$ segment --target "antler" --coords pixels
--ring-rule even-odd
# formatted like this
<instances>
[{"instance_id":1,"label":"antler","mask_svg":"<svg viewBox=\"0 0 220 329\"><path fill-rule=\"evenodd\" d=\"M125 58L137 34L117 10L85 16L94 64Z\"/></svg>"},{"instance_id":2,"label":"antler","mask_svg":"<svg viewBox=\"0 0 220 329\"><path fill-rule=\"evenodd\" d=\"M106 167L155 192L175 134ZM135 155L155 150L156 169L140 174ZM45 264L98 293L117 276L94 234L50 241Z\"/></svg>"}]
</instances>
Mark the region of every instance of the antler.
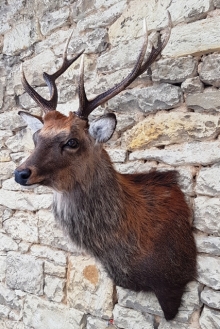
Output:
<instances>
[{"instance_id":1,"label":"antler","mask_svg":"<svg viewBox=\"0 0 220 329\"><path fill-rule=\"evenodd\" d=\"M144 28L145 38L140 52L134 67L130 74L119 83L114 86L107 91L102 93L91 100L88 100L85 92L84 81L84 75L83 56L81 60L81 65L79 83L79 108L77 112L77 115L83 118L87 118L92 111L100 105L104 103L127 88L136 78L148 69L162 51L166 45L169 39L172 25L170 13L168 11L168 31L167 35L163 41L162 40L156 49L153 45L151 51L146 60L144 62L144 59L148 43L148 34L145 21L144 22Z\"/></svg>"},{"instance_id":2,"label":"antler","mask_svg":"<svg viewBox=\"0 0 220 329\"><path fill-rule=\"evenodd\" d=\"M63 62L61 67L53 74L43 73L43 77L49 89L50 93L50 98L49 100L45 99L34 90L27 81L24 73L22 65L21 64L22 82L23 86L25 90L36 102L44 111L45 112L51 111L52 110L56 110L58 98L58 94L57 89L55 82L56 79L67 70L72 63L84 52L84 50L82 51L73 58L69 60L67 58L67 50L73 31L72 31L66 43L63 54Z\"/></svg>"}]
</instances>

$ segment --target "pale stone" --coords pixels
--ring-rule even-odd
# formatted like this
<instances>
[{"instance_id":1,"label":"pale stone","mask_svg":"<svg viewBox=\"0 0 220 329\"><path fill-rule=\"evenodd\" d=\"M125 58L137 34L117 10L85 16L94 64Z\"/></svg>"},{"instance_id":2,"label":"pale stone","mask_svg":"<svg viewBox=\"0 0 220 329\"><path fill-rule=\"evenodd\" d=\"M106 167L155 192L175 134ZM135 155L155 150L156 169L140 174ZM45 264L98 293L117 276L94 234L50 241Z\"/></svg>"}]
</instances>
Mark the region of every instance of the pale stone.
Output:
<instances>
[{"instance_id":1,"label":"pale stone","mask_svg":"<svg viewBox=\"0 0 220 329\"><path fill-rule=\"evenodd\" d=\"M195 76L197 72L197 68L198 64L197 60L192 57L183 57L179 58L163 59L156 62L151 66L152 72L152 77L153 81L160 82L175 83L179 83L184 81L185 79L194 77Z\"/></svg>"},{"instance_id":2,"label":"pale stone","mask_svg":"<svg viewBox=\"0 0 220 329\"><path fill-rule=\"evenodd\" d=\"M0 304L3 305L7 306L11 309L19 311L22 309L23 304L20 298L26 295L20 296L16 293L17 292L10 289L3 284L1 282L0 287Z\"/></svg>"},{"instance_id":3,"label":"pale stone","mask_svg":"<svg viewBox=\"0 0 220 329\"><path fill-rule=\"evenodd\" d=\"M11 160L10 153L11 153L10 150L1 150L0 153L0 162L9 162Z\"/></svg>"},{"instance_id":4,"label":"pale stone","mask_svg":"<svg viewBox=\"0 0 220 329\"><path fill-rule=\"evenodd\" d=\"M44 293L46 294L47 298L49 301L53 301L59 303L64 299L64 288L66 280L58 278L52 276L46 275L45 278Z\"/></svg>"},{"instance_id":5,"label":"pale stone","mask_svg":"<svg viewBox=\"0 0 220 329\"><path fill-rule=\"evenodd\" d=\"M121 133L122 132L123 132L128 129L129 129L135 124L135 120L134 120L133 116L125 114L117 114L117 122L116 131Z\"/></svg>"},{"instance_id":6,"label":"pale stone","mask_svg":"<svg viewBox=\"0 0 220 329\"><path fill-rule=\"evenodd\" d=\"M50 207L52 203L52 199L51 195L47 194L43 195L37 195L31 194L27 192L20 192L18 193L14 191L9 191L1 189L0 192L0 204L7 207L11 209L24 210L36 211L36 210L48 208Z\"/></svg>"},{"instance_id":7,"label":"pale stone","mask_svg":"<svg viewBox=\"0 0 220 329\"><path fill-rule=\"evenodd\" d=\"M134 108L139 110L145 113L149 113L158 110L165 110L174 108L179 106L183 102L181 89L179 87L164 83L162 84L156 85L145 88L139 89L127 90L108 101L108 105L109 109L117 111L124 111L132 113Z\"/></svg>"},{"instance_id":8,"label":"pale stone","mask_svg":"<svg viewBox=\"0 0 220 329\"><path fill-rule=\"evenodd\" d=\"M205 196L200 196L195 199L194 216L193 226L197 229L206 233L211 234L216 234L220 235L219 217L220 215L220 199L218 198L209 198Z\"/></svg>"},{"instance_id":9,"label":"pale stone","mask_svg":"<svg viewBox=\"0 0 220 329\"><path fill-rule=\"evenodd\" d=\"M220 310L220 291L215 291L207 287L205 287L201 294L201 301L205 304L211 308L217 309Z\"/></svg>"},{"instance_id":10,"label":"pale stone","mask_svg":"<svg viewBox=\"0 0 220 329\"><path fill-rule=\"evenodd\" d=\"M43 295L43 262L30 255L17 253L13 252L9 252L7 256L6 280L8 287L14 289L19 289L26 292L32 293L38 295Z\"/></svg>"},{"instance_id":11,"label":"pale stone","mask_svg":"<svg viewBox=\"0 0 220 329\"><path fill-rule=\"evenodd\" d=\"M198 279L198 281L216 290L220 290L220 258L204 255L198 255L197 258Z\"/></svg>"},{"instance_id":12,"label":"pale stone","mask_svg":"<svg viewBox=\"0 0 220 329\"><path fill-rule=\"evenodd\" d=\"M18 248L18 246L16 242L10 237L5 234L1 233L0 234L0 251L8 251L17 250Z\"/></svg>"},{"instance_id":13,"label":"pale stone","mask_svg":"<svg viewBox=\"0 0 220 329\"><path fill-rule=\"evenodd\" d=\"M0 328L7 329L25 329L24 324L22 322L7 320L9 319L0 319Z\"/></svg>"},{"instance_id":14,"label":"pale stone","mask_svg":"<svg viewBox=\"0 0 220 329\"><path fill-rule=\"evenodd\" d=\"M131 308L143 313L150 313L158 315L163 317L163 312L155 295L153 292L136 292L121 288L122 287L117 287L118 298L118 302L120 306ZM188 322L193 312L200 307L199 293L200 291L200 284L197 282L190 282L186 287L184 295L183 293L182 302L179 311L175 319L180 322Z\"/></svg>"},{"instance_id":15,"label":"pale stone","mask_svg":"<svg viewBox=\"0 0 220 329\"><path fill-rule=\"evenodd\" d=\"M45 258L48 260L53 261L56 265L65 266L66 264L66 255L63 251L50 248L50 247L39 245L32 245L30 249L32 255L36 256L37 257Z\"/></svg>"},{"instance_id":16,"label":"pale stone","mask_svg":"<svg viewBox=\"0 0 220 329\"><path fill-rule=\"evenodd\" d=\"M132 152L129 156L129 160L133 161L134 160L146 160L162 162L171 165L209 165L219 161L220 155L220 148L219 141L214 141L210 142L197 142L185 143L181 145L173 145L169 146L164 149L159 149L153 148L149 150L137 151Z\"/></svg>"},{"instance_id":17,"label":"pale stone","mask_svg":"<svg viewBox=\"0 0 220 329\"><path fill-rule=\"evenodd\" d=\"M14 239L24 240L24 241L37 243L38 241L38 230L37 223L38 225L38 220L37 216L31 213L21 212L17 212L13 215L14 216L3 223L3 227L8 234Z\"/></svg>"},{"instance_id":18,"label":"pale stone","mask_svg":"<svg viewBox=\"0 0 220 329\"><path fill-rule=\"evenodd\" d=\"M66 275L66 267L64 266L57 265L50 261L45 260L44 263L44 272L47 274L64 278Z\"/></svg>"},{"instance_id":19,"label":"pale stone","mask_svg":"<svg viewBox=\"0 0 220 329\"><path fill-rule=\"evenodd\" d=\"M127 153L127 151L122 149L107 149L107 151L110 157L112 162L121 163L119 162L123 163L125 161Z\"/></svg>"},{"instance_id":20,"label":"pale stone","mask_svg":"<svg viewBox=\"0 0 220 329\"><path fill-rule=\"evenodd\" d=\"M6 269L6 255L0 255L0 281L1 283L4 279L5 281Z\"/></svg>"},{"instance_id":21,"label":"pale stone","mask_svg":"<svg viewBox=\"0 0 220 329\"><path fill-rule=\"evenodd\" d=\"M211 309L206 306L205 305L201 314L200 321L201 329L216 329L219 327L220 319L220 312L216 310Z\"/></svg>"},{"instance_id":22,"label":"pale stone","mask_svg":"<svg viewBox=\"0 0 220 329\"><path fill-rule=\"evenodd\" d=\"M5 130L6 136L12 135L11 132L12 131L16 131L25 126L25 124L18 114L18 113L17 109L16 111L12 111L1 113L0 114L0 128L1 130Z\"/></svg>"},{"instance_id":23,"label":"pale stone","mask_svg":"<svg viewBox=\"0 0 220 329\"><path fill-rule=\"evenodd\" d=\"M162 319L158 328L159 329L190 329L189 324L190 323L181 323L174 320L168 321L167 321L164 319Z\"/></svg>"},{"instance_id":24,"label":"pale stone","mask_svg":"<svg viewBox=\"0 0 220 329\"><path fill-rule=\"evenodd\" d=\"M87 324L86 329L112 329L117 327L109 327L108 321L106 320L101 320L101 319L89 316L87 318Z\"/></svg>"},{"instance_id":25,"label":"pale stone","mask_svg":"<svg viewBox=\"0 0 220 329\"><path fill-rule=\"evenodd\" d=\"M119 328L132 329L153 329L154 327L154 319L152 315L147 315L145 316L141 313L134 310L125 308L120 306L121 305L116 304L113 313L114 318L114 322Z\"/></svg>"},{"instance_id":26,"label":"pale stone","mask_svg":"<svg viewBox=\"0 0 220 329\"><path fill-rule=\"evenodd\" d=\"M26 49L31 46L31 44L39 40L40 36L38 32L37 27L34 23L34 19L33 21L29 20L25 20L27 21L20 22L17 24L9 31L5 34L4 39L3 53L7 55L14 55ZM30 31L32 31L31 35Z\"/></svg>"},{"instance_id":27,"label":"pale stone","mask_svg":"<svg viewBox=\"0 0 220 329\"><path fill-rule=\"evenodd\" d=\"M213 255L220 256L220 237L210 236L205 236L195 235L195 239L198 252L203 253L207 253Z\"/></svg>"},{"instance_id":28,"label":"pale stone","mask_svg":"<svg viewBox=\"0 0 220 329\"><path fill-rule=\"evenodd\" d=\"M220 24L219 17L217 16L215 17L208 18L205 20L199 20L199 21L184 25L180 25L173 27L169 41L167 45L163 51L163 55L167 56L176 57L184 56L189 54L192 55L200 55L209 52L219 51L220 47L220 36L218 32L220 28Z\"/></svg>"},{"instance_id":29,"label":"pale stone","mask_svg":"<svg viewBox=\"0 0 220 329\"><path fill-rule=\"evenodd\" d=\"M59 304L47 301L44 300L35 296L30 295L25 299L23 320L25 325L29 328L40 329L45 328L52 329L68 329L72 328L77 329L85 329L86 320L85 315L81 312L77 310L68 307L62 304Z\"/></svg>"},{"instance_id":30,"label":"pale stone","mask_svg":"<svg viewBox=\"0 0 220 329\"><path fill-rule=\"evenodd\" d=\"M55 221L52 213L48 211L42 210L41 209L38 213L39 219L38 225L39 235L39 240L41 244L49 245L49 246L61 249L68 251L77 252L78 250L76 246L70 241L69 237L64 234L58 225Z\"/></svg>"},{"instance_id":31,"label":"pale stone","mask_svg":"<svg viewBox=\"0 0 220 329\"><path fill-rule=\"evenodd\" d=\"M49 34L54 30L67 25L69 24L69 19L70 11L68 7L63 7L58 10L54 12L48 11L41 17L40 22L40 28L43 35L45 35Z\"/></svg>"},{"instance_id":32,"label":"pale stone","mask_svg":"<svg viewBox=\"0 0 220 329\"><path fill-rule=\"evenodd\" d=\"M219 196L220 194L220 167L213 167L209 168L201 168L197 177L196 186L196 190L195 188L196 193L205 195L214 196Z\"/></svg>"},{"instance_id":33,"label":"pale stone","mask_svg":"<svg viewBox=\"0 0 220 329\"><path fill-rule=\"evenodd\" d=\"M10 308L6 306L0 305L0 317L2 318L3 317L8 318L8 316L10 312Z\"/></svg>"},{"instance_id":34,"label":"pale stone","mask_svg":"<svg viewBox=\"0 0 220 329\"><path fill-rule=\"evenodd\" d=\"M25 242L23 242L23 241L19 243L19 251L22 253L27 253L29 251L31 243Z\"/></svg>"},{"instance_id":35,"label":"pale stone","mask_svg":"<svg viewBox=\"0 0 220 329\"><path fill-rule=\"evenodd\" d=\"M193 94L202 93L204 89L204 85L203 84L200 80L199 77L195 77L193 78L189 78L184 81L181 86L181 88L185 94Z\"/></svg>"},{"instance_id":36,"label":"pale stone","mask_svg":"<svg viewBox=\"0 0 220 329\"><path fill-rule=\"evenodd\" d=\"M215 86L216 87L220 87L220 80L219 71L217 68L219 67L220 63L220 55L218 54L211 54L206 57L204 57L202 62L199 74L200 78L204 83Z\"/></svg>"},{"instance_id":37,"label":"pale stone","mask_svg":"<svg viewBox=\"0 0 220 329\"><path fill-rule=\"evenodd\" d=\"M14 163L12 162L0 162L0 180L9 179L7 178L11 177L16 167Z\"/></svg>"},{"instance_id":38,"label":"pale stone","mask_svg":"<svg viewBox=\"0 0 220 329\"><path fill-rule=\"evenodd\" d=\"M112 317L113 305L113 284L102 267L91 258L83 256L70 256L69 261L68 275L67 286L67 299L69 306L91 314L92 315L108 319Z\"/></svg>"},{"instance_id":39,"label":"pale stone","mask_svg":"<svg viewBox=\"0 0 220 329\"><path fill-rule=\"evenodd\" d=\"M219 128L219 118L213 115L205 115L197 113L166 112L160 112L153 116L148 117L126 132L124 136L128 149L132 150L172 144L182 143L183 140L189 142L194 140L213 139L218 134Z\"/></svg>"},{"instance_id":40,"label":"pale stone","mask_svg":"<svg viewBox=\"0 0 220 329\"><path fill-rule=\"evenodd\" d=\"M99 27L105 27L109 25L113 22L119 17L123 10L125 6L126 2L125 0L121 1L120 1L113 5L109 8L104 11L99 12L84 18L82 20L78 21L77 26L80 31L86 30L87 28L91 29Z\"/></svg>"},{"instance_id":41,"label":"pale stone","mask_svg":"<svg viewBox=\"0 0 220 329\"><path fill-rule=\"evenodd\" d=\"M220 0L213 0L214 5L218 8L220 8Z\"/></svg>"},{"instance_id":42,"label":"pale stone","mask_svg":"<svg viewBox=\"0 0 220 329\"><path fill-rule=\"evenodd\" d=\"M32 111L31 110L36 107L36 102L31 98L29 94L25 93L22 93L19 97L19 104L23 109ZM35 88L34 88L36 92L46 99L49 99L48 88L49 87L37 87ZM37 71L39 72L35 75L36 79L41 79L42 75L42 73L41 71ZM29 79L29 75L27 75L28 78L26 79ZM26 124L25 125L26 127Z\"/></svg>"},{"instance_id":43,"label":"pale stone","mask_svg":"<svg viewBox=\"0 0 220 329\"><path fill-rule=\"evenodd\" d=\"M148 172L152 169L156 168L157 164L153 162L147 163L149 162L144 163L143 161L129 161L131 162L123 163L115 163L114 166L116 170L123 174L127 174L142 173Z\"/></svg>"},{"instance_id":44,"label":"pale stone","mask_svg":"<svg viewBox=\"0 0 220 329\"><path fill-rule=\"evenodd\" d=\"M186 96L186 103L188 107L195 110L210 111L215 111L219 112L220 110L220 100L219 102L220 96L220 91L218 90L212 90L204 93L200 93L192 94Z\"/></svg>"}]
</instances>

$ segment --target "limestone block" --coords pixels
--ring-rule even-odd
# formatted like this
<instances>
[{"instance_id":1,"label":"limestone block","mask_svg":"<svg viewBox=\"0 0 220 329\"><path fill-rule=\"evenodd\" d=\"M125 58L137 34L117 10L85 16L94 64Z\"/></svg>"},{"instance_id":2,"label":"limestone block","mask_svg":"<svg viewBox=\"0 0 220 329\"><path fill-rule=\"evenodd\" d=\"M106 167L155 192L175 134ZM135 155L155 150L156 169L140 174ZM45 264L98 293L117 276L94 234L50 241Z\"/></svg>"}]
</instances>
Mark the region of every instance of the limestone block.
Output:
<instances>
[{"instance_id":1,"label":"limestone block","mask_svg":"<svg viewBox=\"0 0 220 329\"><path fill-rule=\"evenodd\" d=\"M220 227L219 223L220 209L220 199L218 198L209 198L205 196L200 196L195 199L194 216L193 226L197 229L206 233L211 234L216 234L220 235Z\"/></svg>"},{"instance_id":2,"label":"limestone block","mask_svg":"<svg viewBox=\"0 0 220 329\"><path fill-rule=\"evenodd\" d=\"M77 329L85 329L86 322L85 315L81 312L77 310L68 307L62 304L53 303L53 302L46 301L38 297L30 295L26 297L24 305L24 310L23 321L25 325L29 328L40 329L44 328L53 329L68 329L72 328Z\"/></svg>"},{"instance_id":3,"label":"limestone block","mask_svg":"<svg viewBox=\"0 0 220 329\"><path fill-rule=\"evenodd\" d=\"M25 329L24 326L25 325L21 322L8 320L9 319L0 319L0 328L9 329Z\"/></svg>"},{"instance_id":4,"label":"limestone block","mask_svg":"<svg viewBox=\"0 0 220 329\"><path fill-rule=\"evenodd\" d=\"M69 19L70 11L68 7L64 7L64 5L62 8L56 11L48 11L41 17L40 22L40 28L41 32L43 35L47 35L51 33L54 30L60 28L64 26L69 25Z\"/></svg>"},{"instance_id":5,"label":"limestone block","mask_svg":"<svg viewBox=\"0 0 220 329\"><path fill-rule=\"evenodd\" d=\"M209 256L205 255L198 255L197 260L198 277L198 281L216 290L220 290L220 258L218 257Z\"/></svg>"},{"instance_id":6,"label":"limestone block","mask_svg":"<svg viewBox=\"0 0 220 329\"><path fill-rule=\"evenodd\" d=\"M112 162L123 163L125 161L127 153L127 151L122 149L107 149L107 151L110 157Z\"/></svg>"},{"instance_id":7,"label":"limestone block","mask_svg":"<svg viewBox=\"0 0 220 329\"><path fill-rule=\"evenodd\" d=\"M61 229L55 221L52 213L48 211L42 210L41 209L38 213L39 220L38 224L39 236L40 243L64 250L73 252L77 252L78 248L74 245L72 243L67 235L63 233Z\"/></svg>"},{"instance_id":8,"label":"limestone block","mask_svg":"<svg viewBox=\"0 0 220 329\"><path fill-rule=\"evenodd\" d=\"M22 299L23 295L19 296L16 292L10 289L3 284L1 282L0 287L0 304L6 306L10 308L10 310L21 311L23 306Z\"/></svg>"},{"instance_id":9,"label":"limestone block","mask_svg":"<svg viewBox=\"0 0 220 329\"><path fill-rule=\"evenodd\" d=\"M36 103L27 93L23 93L18 97L19 101L19 104L23 109L28 110L34 108L36 108ZM46 99L49 99L48 87L38 87L34 88L36 92ZM36 75L36 79L41 79L42 77L42 71L39 71ZM27 74L27 78L29 81L29 77Z\"/></svg>"},{"instance_id":10,"label":"limestone block","mask_svg":"<svg viewBox=\"0 0 220 329\"><path fill-rule=\"evenodd\" d=\"M153 148L149 150L137 151L132 152L129 156L129 160L133 161L136 160L146 160L162 162L171 165L209 165L219 161L220 155L220 148L219 141L215 141L211 142L195 142L187 143L180 145L172 145L165 148L167 149L159 149Z\"/></svg>"},{"instance_id":11,"label":"limestone block","mask_svg":"<svg viewBox=\"0 0 220 329\"><path fill-rule=\"evenodd\" d=\"M207 287L205 287L201 294L201 301L205 304L211 308L217 309L220 310L220 291L215 291Z\"/></svg>"},{"instance_id":12,"label":"limestone block","mask_svg":"<svg viewBox=\"0 0 220 329\"><path fill-rule=\"evenodd\" d=\"M34 148L34 143L33 143L31 130L29 128L27 129L22 129L22 130L17 132L14 136L10 137L5 141L5 145L13 152L21 152L26 151L24 152L32 151Z\"/></svg>"},{"instance_id":13,"label":"limestone block","mask_svg":"<svg viewBox=\"0 0 220 329\"><path fill-rule=\"evenodd\" d=\"M11 162L0 162L0 179L2 180L7 179L12 176L13 173L16 167L14 163L10 161Z\"/></svg>"},{"instance_id":14,"label":"limestone block","mask_svg":"<svg viewBox=\"0 0 220 329\"><path fill-rule=\"evenodd\" d=\"M114 166L116 169L118 171L123 174L129 174L149 172L151 169L156 168L157 164L153 162L147 163L149 162L144 163L143 161L130 161L126 163L115 163Z\"/></svg>"},{"instance_id":15,"label":"limestone block","mask_svg":"<svg viewBox=\"0 0 220 329\"><path fill-rule=\"evenodd\" d=\"M28 242L37 243L38 241L38 229L37 227L38 219L36 215L32 213L22 212L16 212L13 216L3 223L3 227L8 234L14 239L23 240Z\"/></svg>"},{"instance_id":16,"label":"limestone block","mask_svg":"<svg viewBox=\"0 0 220 329\"><path fill-rule=\"evenodd\" d=\"M216 310L208 308L209 307L204 306L200 319L199 324L200 322L201 329L215 329L219 327L220 319L220 312Z\"/></svg>"},{"instance_id":17,"label":"limestone block","mask_svg":"<svg viewBox=\"0 0 220 329\"><path fill-rule=\"evenodd\" d=\"M0 281L1 283L4 279L5 281L6 269L6 255L1 255L0 253Z\"/></svg>"},{"instance_id":18,"label":"limestone block","mask_svg":"<svg viewBox=\"0 0 220 329\"><path fill-rule=\"evenodd\" d=\"M151 66L152 72L152 80L157 82L178 83L183 82L185 79L194 77L196 75L197 71L198 63L196 59L188 56L189 57L174 58L162 59L156 62Z\"/></svg>"},{"instance_id":19,"label":"limestone block","mask_svg":"<svg viewBox=\"0 0 220 329\"><path fill-rule=\"evenodd\" d=\"M16 242L10 237L5 234L1 233L0 234L0 249L1 253L3 251L8 251L17 250L18 248L18 246Z\"/></svg>"},{"instance_id":20,"label":"limestone block","mask_svg":"<svg viewBox=\"0 0 220 329\"><path fill-rule=\"evenodd\" d=\"M66 275L66 267L64 266L57 265L50 261L45 260L44 265L44 272L47 274L64 278Z\"/></svg>"},{"instance_id":21,"label":"limestone block","mask_svg":"<svg viewBox=\"0 0 220 329\"><path fill-rule=\"evenodd\" d=\"M210 236L201 236L195 235L195 239L197 247L198 252L203 253L207 253L213 255L220 256L220 237Z\"/></svg>"},{"instance_id":22,"label":"limestone block","mask_svg":"<svg viewBox=\"0 0 220 329\"><path fill-rule=\"evenodd\" d=\"M159 329L189 329L192 327L189 327L189 323L181 323L174 320L176 319L169 321L164 320L166 319L162 319L158 328Z\"/></svg>"},{"instance_id":23,"label":"limestone block","mask_svg":"<svg viewBox=\"0 0 220 329\"><path fill-rule=\"evenodd\" d=\"M125 6L126 2L127 1L123 0L121 1L120 1L103 11L96 13L93 14L83 18L84 19L79 20L77 24L77 29L78 27L79 31L83 31L87 29L91 29L99 27L104 27L108 26L116 20L121 14Z\"/></svg>"},{"instance_id":24,"label":"limestone block","mask_svg":"<svg viewBox=\"0 0 220 329\"><path fill-rule=\"evenodd\" d=\"M4 93L5 79L4 78L0 80L0 109L1 109L3 105Z\"/></svg>"},{"instance_id":25,"label":"limestone block","mask_svg":"<svg viewBox=\"0 0 220 329\"><path fill-rule=\"evenodd\" d=\"M159 304L158 300L153 292L139 292L139 293L118 287L117 288L118 298L118 302L120 306L131 308L143 313L150 313L158 315L163 317L163 313ZM200 302L199 298L200 286L197 282L190 282L187 286L184 294L182 298L182 302L175 320L183 323L188 321L193 312L200 307Z\"/></svg>"},{"instance_id":26,"label":"limestone block","mask_svg":"<svg viewBox=\"0 0 220 329\"><path fill-rule=\"evenodd\" d=\"M83 256L70 256L69 261L68 275L67 286L67 301L69 306L88 313L95 316L100 317L107 319L112 318L113 304L113 284L102 267L91 258Z\"/></svg>"},{"instance_id":27,"label":"limestone block","mask_svg":"<svg viewBox=\"0 0 220 329\"><path fill-rule=\"evenodd\" d=\"M218 8L220 8L220 0L213 0L214 6Z\"/></svg>"},{"instance_id":28,"label":"limestone block","mask_svg":"<svg viewBox=\"0 0 220 329\"><path fill-rule=\"evenodd\" d=\"M188 95L186 97L186 103L189 108L196 110L208 111L212 111L213 110L218 112L220 109L220 103L219 98L220 94L219 90L213 90L202 93L200 93Z\"/></svg>"},{"instance_id":29,"label":"limestone block","mask_svg":"<svg viewBox=\"0 0 220 329\"><path fill-rule=\"evenodd\" d=\"M7 138L13 135L14 134L10 131L4 130L0 130L0 149L4 148L5 146L5 144L4 143ZM0 115L0 120L1 118L1 113Z\"/></svg>"},{"instance_id":30,"label":"limestone block","mask_svg":"<svg viewBox=\"0 0 220 329\"><path fill-rule=\"evenodd\" d=\"M44 293L45 293L47 298L49 301L53 301L59 303L64 299L64 289L66 280L58 278L52 276L46 275L45 278Z\"/></svg>"},{"instance_id":31,"label":"limestone block","mask_svg":"<svg viewBox=\"0 0 220 329\"><path fill-rule=\"evenodd\" d=\"M210 52L218 51L220 48L220 36L217 31L219 30L220 26L219 16L208 18L205 20L200 20L189 24L176 26L172 28L170 39L167 45L163 51L163 55L173 57L178 57L188 55L199 55Z\"/></svg>"},{"instance_id":32,"label":"limestone block","mask_svg":"<svg viewBox=\"0 0 220 329\"><path fill-rule=\"evenodd\" d=\"M84 18L88 16L93 13L94 13L95 0L89 0L91 1L86 0L85 0L78 1L74 1L73 7L72 10L72 17L74 22L78 22L80 20L86 19ZM99 9L101 9L100 7Z\"/></svg>"},{"instance_id":33,"label":"limestone block","mask_svg":"<svg viewBox=\"0 0 220 329\"><path fill-rule=\"evenodd\" d=\"M8 318L10 312L10 308L6 306L0 305L0 317L3 318L1 317L5 318Z\"/></svg>"},{"instance_id":34,"label":"limestone block","mask_svg":"<svg viewBox=\"0 0 220 329\"><path fill-rule=\"evenodd\" d=\"M63 251L50 248L50 247L39 245L32 245L30 249L32 255L36 256L38 258L45 258L48 260L53 261L56 265L65 266L66 266L66 255Z\"/></svg>"},{"instance_id":35,"label":"limestone block","mask_svg":"<svg viewBox=\"0 0 220 329\"><path fill-rule=\"evenodd\" d=\"M37 195L31 194L27 192L21 192L9 191L1 189L0 192L0 204L11 209L24 210L28 210L33 211L41 209L46 209L50 207L52 203L52 199L51 195L47 194Z\"/></svg>"},{"instance_id":36,"label":"limestone block","mask_svg":"<svg viewBox=\"0 0 220 329\"><path fill-rule=\"evenodd\" d=\"M144 2L140 0L130 1L123 13L109 29L110 42L114 44L120 43L123 41L133 39L143 34L143 18L146 19L149 31L163 28L167 26L167 9L170 12L173 25L183 22L188 22L203 18L212 6L211 5L209 0L180 0L176 1L165 0L162 2L154 0Z\"/></svg>"},{"instance_id":37,"label":"limestone block","mask_svg":"<svg viewBox=\"0 0 220 329\"><path fill-rule=\"evenodd\" d=\"M185 94L195 94L202 93L204 89L204 85L203 84L200 80L199 77L195 77L193 78L189 78L187 79L182 83L181 88Z\"/></svg>"},{"instance_id":38,"label":"limestone block","mask_svg":"<svg viewBox=\"0 0 220 329\"><path fill-rule=\"evenodd\" d=\"M0 150L0 162L9 162L11 160L10 155L11 151L10 153L10 150Z\"/></svg>"},{"instance_id":39,"label":"limestone block","mask_svg":"<svg viewBox=\"0 0 220 329\"><path fill-rule=\"evenodd\" d=\"M219 118L213 115L206 115L198 113L178 112L159 112L154 116L150 116L145 119L126 132L124 136L128 149L132 150L172 144L182 143L182 141L189 142L195 140L211 139L218 135L219 128Z\"/></svg>"},{"instance_id":40,"label":"limestone block","mask_svg":"<svg viewBox=\"0 0 220 329\"><path fill-rule=\"evenodd\" d=\"M152 315L145 315L145 316L141 313L134 310L122 307L120 305L116 304L114 308L113 314L114 318L114 322L119 328L132 329L153 329L154 327L154 319Z\"/></svg>"},{"instance_id":41,"label":"limestone block","mask_svg":"<svg viewBox=\"0 0 220 329\"><path fill-rule=\"evenodd\" d=\"M117 327L109 327L108 322L107 320L101 320L101 319L90 316L88 316L87 319L87 325L86 329L112 329Z\"/></svg>"},{"instance_id":42,"label":"limestone block","mask_svg":"<svg viewBox=\"0 0 220 329\"><path fill-rule=\"evenodd\" d=\"M196 187L196 191L198 194L202 194L212 196L219 196L220 194L220 168L218 167L212 167L208 168L202 168L199 172L199 173L197 177Z\"/></svg>"},{"instance_id":43,"label":"limestone block","mask_svg":"<svg viewBox=\"0 0 220 329\"><path fill-rule=\"evenodd\" d=\"M139 110L145 113L149 113L158 110L165 110L174 108L179 106L183 101L181 89L176 86L164 83L162 84L156 85L145 88L139 89L127 90L116 96L112 99L108 101L108 108L117 111L125 111L128 113L134 110L134 109Z\"/></svg>"},{"instance_id":44,"label":"limestone block","mask_svg":"<svg viewBox=\"0 0 220 329\"><path fill-rule=\"evenodd\" d=\"M16 23L13 28L4 35L4 39L3 52L6 55L15 55L31 46L31 44L35 43L36 42L40 39L40 36L34 21L28 20L20 22Z\"/></svg>"},{"instance_id":45,"label":"limestone block","mask_svg":"<svg viewBox=\"0 0 220 329\"><path fill-rule=\"evenodd\" d=\"M38 295L43 295L43 262L30 255L26 254L22 254L14 252L10 252L7 256L6 280L7 286L13 289L17 289Z\"/></svg>"},{"instance_id":46,"label":"limestone block","mask_svg":"<svg viewBox=\"0 0 220 329\"><path fill-rule=\"evenodd\" d=\"M0 129L5 131L7 137L13 131L19 130L20 128L25 126L24 122L23 121L18 114L18 112L16 109L15 111L11 111L2 113L0 113Z\"/></svg>"},{"instance_id":47,"label":"limestone block","mask_svg":"<svg viewBox=\"0 0 220 329\"><path fill-rule=\"evenodd\" d=\"M211 54L203 58L203 61L202 61L199 74L200 78L204 83L215 86L216 87L220 87L220 81L219 72L218 68L220 64L220 54L213 53L215 54Z\"/></svg>"}]
</instances>

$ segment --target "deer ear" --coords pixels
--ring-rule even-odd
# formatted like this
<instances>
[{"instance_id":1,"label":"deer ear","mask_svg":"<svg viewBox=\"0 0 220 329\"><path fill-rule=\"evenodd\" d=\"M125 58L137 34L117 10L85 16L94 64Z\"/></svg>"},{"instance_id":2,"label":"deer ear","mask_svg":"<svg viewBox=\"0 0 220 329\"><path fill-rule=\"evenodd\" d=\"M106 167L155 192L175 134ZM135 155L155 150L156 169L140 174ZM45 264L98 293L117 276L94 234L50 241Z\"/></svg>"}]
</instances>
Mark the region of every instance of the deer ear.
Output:
<instances>
[{"instance_id":1,"label":"deer ear","mask_svg":"<svg viewBox=\"0 0 220 329\"><path fill-rule=\"evenodd\" d=\"M33 134L37 131L41 129L43 126L43 121L40 117L32 115L32 114L26 112L20 111L18 113L27 124L28 126L31 130Z\"/></svg>"},{"instance_id":2,"label":"deer ear","mask_svg":"<svg viewBox=\"0 0 220 329\"><path fill-rule=\"evenodd\" d=\"M108 141L112 136L116 127L117 122L115 114L111 113L107 113L109 114L104 115L96 120L95 120L90 124L89 131L90 135L98 142L100 143L104 143Z\"/></svg>"}]
</instances>

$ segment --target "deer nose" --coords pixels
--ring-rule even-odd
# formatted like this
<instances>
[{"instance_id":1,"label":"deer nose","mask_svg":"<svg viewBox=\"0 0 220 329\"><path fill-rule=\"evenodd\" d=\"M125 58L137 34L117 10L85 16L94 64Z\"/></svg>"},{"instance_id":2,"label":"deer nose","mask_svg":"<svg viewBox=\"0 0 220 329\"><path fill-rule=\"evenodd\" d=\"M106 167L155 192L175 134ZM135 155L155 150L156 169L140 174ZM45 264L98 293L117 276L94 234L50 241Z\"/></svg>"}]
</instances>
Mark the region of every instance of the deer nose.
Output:
<instances>
[{"instance_id":1,"label":"deer nose","mask_svg":"<svg viewBox=\"0 0 220 329\"><path fill-rule=\"evenodd\" d=\"M20 171L16 170L14 171L15 177L15 181L21 185L27 185L27 182L29 178L31 175L31 170L27 168L28 169L24 169Z\"/></svg>"}]
</instances>

